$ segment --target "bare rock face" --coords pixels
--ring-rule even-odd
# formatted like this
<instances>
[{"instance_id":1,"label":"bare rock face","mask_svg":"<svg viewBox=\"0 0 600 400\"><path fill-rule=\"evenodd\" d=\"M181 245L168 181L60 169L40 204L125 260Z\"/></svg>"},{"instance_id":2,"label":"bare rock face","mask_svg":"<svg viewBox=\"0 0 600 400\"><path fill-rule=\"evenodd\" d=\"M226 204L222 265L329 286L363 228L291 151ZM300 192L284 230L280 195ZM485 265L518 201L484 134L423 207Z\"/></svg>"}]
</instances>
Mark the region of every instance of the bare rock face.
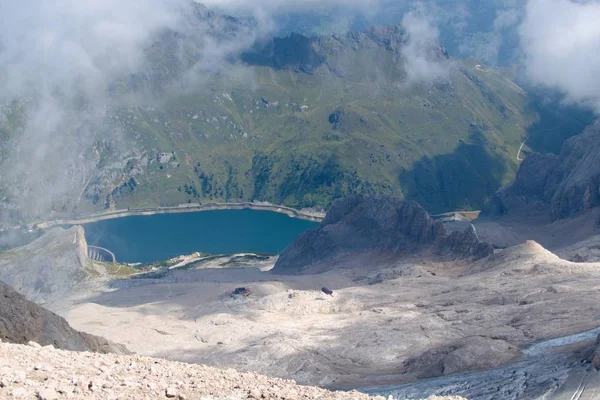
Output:
<instances>
[{"instance_id":1,"label":"bare rock face","mask_svg":"<svg viewBox=\"0 0 600 400\"><path fill-rule=\"evenodd\" d=\"M449 235L442 222L432 220L424 209L415 201L404 201L390 196L375 196L353 195L335 202L327 214L320 227L303 234L282 252L273 270L275 273L290 274L302 273L308 266L326 261L344 255L372 250L390 251L399 254L414 254L426 250L453 258L475 257L480 258L491 254L493 250L491 246L480 242L474 231L456 232Z\"/></svg>"},{"instance_id":2,"label":"bare rock face","mask_svg":"<svg viewBox=\"0 0 600 400\"><path fill-rule=\"evenodd\" d=\"M523 162L514 181L506 187L500 190L496 194L484 208L482 215L500 215L517 213L524 208L538 207L547 210L553 220L573 217L600 205L600 119L590 126L581 134L573 137L566 141L559 156L551 155L531 154Z\"/></svg>"},{"instance_id":3,"label":"bare rock face","mask_svg":"<svg viewBox=\"0 0 600 400\"><path fill-rule=\"evenodd\" d=\"M0 338L4 341L20 344L26 344L32 341L43 346L50 345L60 349L78 351L91 351L105 353L130 354L124 346L112 343L103 338L88 334L79 332L70 327L65 319L33 303L4 283L0 281Z\"/></svg>"},{"instance_id":4,"label":"bare rock face","mask_svg":"<svg viewBox=\"0 0 600 400\"><path fill-rule=\"evenodd\" d=\"M0 280L9 285L29 299L39 304L50 304L60 302L72 295L80 284L85 282L94 271L90 261L87 257L87 245L83 229L78 226L67 229L59 228L53 229L31 243L25 246L0 253Z\"/></svg>"}]
</instances>

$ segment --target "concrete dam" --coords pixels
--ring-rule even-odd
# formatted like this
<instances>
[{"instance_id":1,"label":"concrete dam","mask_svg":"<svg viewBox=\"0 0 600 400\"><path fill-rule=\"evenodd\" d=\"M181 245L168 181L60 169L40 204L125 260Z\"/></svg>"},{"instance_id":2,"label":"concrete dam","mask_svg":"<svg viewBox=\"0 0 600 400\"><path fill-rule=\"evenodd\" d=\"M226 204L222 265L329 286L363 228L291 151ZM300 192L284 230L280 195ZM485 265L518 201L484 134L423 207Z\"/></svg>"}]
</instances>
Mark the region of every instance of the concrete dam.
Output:
<instances>
[{"instance_id":1,"label":"concrete dam","mask_svg":"<svg viewBox=\"0 0 600 400\"><path fill-rule=\"evenodd\" d=\"M88 246L88 257L93 260L103 262L116 263L116 257L114 253L107 249L102 247L94 246Z\"/></svg>"}]
</instances>

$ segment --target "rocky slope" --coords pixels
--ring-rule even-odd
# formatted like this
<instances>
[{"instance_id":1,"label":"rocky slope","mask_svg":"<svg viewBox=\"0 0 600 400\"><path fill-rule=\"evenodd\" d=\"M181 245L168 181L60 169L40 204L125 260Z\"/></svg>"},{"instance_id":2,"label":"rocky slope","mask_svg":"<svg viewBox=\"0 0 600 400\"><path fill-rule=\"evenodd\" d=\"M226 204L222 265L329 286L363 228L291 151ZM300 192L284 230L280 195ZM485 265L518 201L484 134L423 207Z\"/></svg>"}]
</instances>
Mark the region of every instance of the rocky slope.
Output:
<instances>
[{"instance_id":1,"label":"rocky slope","mask_svg":"<svg viewBox=\"0 0 600 400\"><path fill-rule=\"evenodd\" d=\"M595 235L585 240L563 248L557 254L562 258L576 262L600 262L600 235Z\"/></svg>"},{"instance_id":2,"label":"rocky slope","mask_svg":"<svg viewBox=\"0 0 600 400\"><path fill-rule=\"evenodd\" d=\"M470 258L477 259L485 257L493 252L492 246L479 240L472 226L463 232L456 231L449 234L443 223L432 220L427 213L418 203L385 196L371 196L355 195L336 201L332 206L319 228L304 233L282 252L273 270L276 273L292 274L304 272L309 269L313 272L329 268L325 263L341 256L368 251L390 252L399 255L411 255L428 252L451 259Z\"/></svg>"},{"instance_id":3,"label":"rocky slope","mask_svg":"<svg viewBox=\"0 0 600 400\"><path fill-rule=\"evenodd\" d=\"M50 231L40 238L25 246L0 252L0 280L9 285L29 299L39 304L45 303L49 305L61 302L68 298L73 299L76 293L88 283L88 278L100 275L99 271L87 256L87 245L82 227L73 227L68 229L56 228Z\"/></svg>"},{"instance_id":4,"label":"rocky slope","mask_svg":"<svg viewBox=\"0 0 600 400\"><path fill-rule=\"evenodd\" d=\"M514 346L503 340L479 336L471 336L443 346L434 348L418 356L405 361L403 367L404 373L413 373L420 379L450 375L471 370L488 370L513 361L521 355L518 347ZM487 357L481 358L484 353Z\"/></svg>"},{"instance_id":5,"label":"rocky slope","mask_svg":"<svg viewBox=\"0 0 600 400\"><path fill-rule=\"evenodd\" d=\"M332 392L315 387L301 386L292 381L266 377L252 373L241 374L231 370L220 370L209 367L137 356L126 356L80 353L10 344L0 343L0 398L53 400L63 398L108 399L122 398L133 399L200 399L204 400L281 399L357 400L378 399L383 400L383 397L372 397L356 392ZM432 396L431 400L459 400L462 398Z\"/></svg>"},{"instance_id":6,"label":"rocky slope","mask_svg":"<svg viewBox=\"0 0 600 400\"><path fill-rule=\"evenodd\" d=\"M288 33L296 32L311 35L322 32L343 32L348 26L365 28L373 24L395 24L417 4L425 4L435 12L437 25L441 32L440 40L452 55L480 60L489 65L512 65L516 58L518 35L510 29L500 32L493 27L496 16L509 12L513 15L520 15L524 6L520 3L507 3L503 2L481 3L476 0L449 1L429 0L422 2L411 0L407 1L381 0L370 10L368 19L361 13L346 9L342 6L296 12L290 15L290 11L276 15L277 20L281 25L281 31ZM500 50L494 43L498 39L498 35L502 35L502 45ZM461 26L457 27L455 22L461 20ZM468 14L461 13L466 9L470 10Z\"/></svg>"},{"instance_id":7,"label":"rocky slope","mask_svg":"<svg viewBox=\"0 0 600 400\"><path fill-rule=\"evenodd\" d=\"M268 266L249 261L247 265L213 266L200 262L183 270L173 270L166 277L130 280L75 306L64 315L76 329L90 332L124 344L135 353L178 361L193 362L291 379L306 384L330 387L375 387L408 383L426 376L431 377L464 371L481 371L498 366L505 369L489 386L483 371L473 379L465 375L460 386L450 386L429 394L453 393L476 398L474 394L503 392L503 399L536 398L528 395L533 389L550 390L563 380L563 370L556 370L551 350L538 354L548 362L537 366L538 358L529 356L531 344L597 328L600 302L600 265L596 263L575 263L562 260L536 243L530 242L476 261L466 260L440 261L429 254L399 257L393 254L353 253L332 262L334 268L318 274L284 275L267 273ZM527 361L532 369L513 374L520 361ZM249 296L232 295L238 287L249 288ZM323 294L321 287L332 289L332 295Z\"/></svg>"},{"instance_id":8,"label":"rocky slope","mask_svg":"<svg viewBox=\"0 0 600 400\"><path fill-rule=\"evenodd\" d=\"M533 209L541 209L548 213L553 220L574 217L600 205L600 119L590 126L582 133L567 140L558 156L550 154L543 155L534 153L527 156L520 167L515 180L511 184L497 192L493 198L486 206L483 211L483 216L506 215L516 214Z\"/></svg>"},{"instance_id":9,"label":"rocky slope","mask_svg":"<svg viewBox=\"0 0 600 400\"><path fill-rule=\"evenodd\" d=\"M78 332L71 328L65 319L31 302L4 283L0 281L0 338L11 343L24 344L33 341L42 345L51 345L59 349L78 351L91 351L95 352L127 354L127 349L123 346L112 343L103 338L85 333Z\"/></svg>"}]
</instances>

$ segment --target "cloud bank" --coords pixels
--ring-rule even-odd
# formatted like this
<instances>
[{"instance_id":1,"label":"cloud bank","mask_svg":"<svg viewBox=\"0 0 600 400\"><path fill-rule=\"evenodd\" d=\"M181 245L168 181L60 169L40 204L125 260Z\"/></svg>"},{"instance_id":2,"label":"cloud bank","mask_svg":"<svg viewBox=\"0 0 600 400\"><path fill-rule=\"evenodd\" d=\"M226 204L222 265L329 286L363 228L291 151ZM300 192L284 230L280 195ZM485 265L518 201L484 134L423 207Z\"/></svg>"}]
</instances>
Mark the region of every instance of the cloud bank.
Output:
<instances>
[{"instance_id":1,"label":"cloud bank","mask_svg":"<svg viewBox=\"0 0 600 400\"><path fill-rule=\"evenodd\" d=\"M522 49L524 53L525 76L535 84L556 89L563 93L566 101L592 107L600 113L600 44L600 1L596 0L529 0L526 7L524 20L519 29Z\"/></svg>"},{"instance_id":2,"label":"cloud bank","mask_svg":"<svg viewBox=\"0 0 600 400\"><path fill-rule=\"evenodd\" d=\"M354 10L364 12L369 12L378 7L382 0L300 0L296 1L282 0L255 0L251 1L241 0L203 0L200 2L209 7L216 8L235 14L242 12L249 13L266 13L273 14L277 13L302 12L312 10L326 10L332 7L341 6Z\"/></svg>"},{"instance_id":3,"label":"cloud bank","mask_svg":"<svg viewBox=\"0 0 600 400\"><path fill-rule=\"evenodd\" d=\"M445 59L435 52L439 45L439 32L431 18L423 7L420 7L415 10L411 11L404 15L402 21L402 25L406 31L407 35L407 40L401 52L405 60L405 66L408 83L429 82L436 81L446 77L448 73L448 65Z\"/></svg>"},{"instance_id":4,"label":"cloud bank","mask_svg":"<svg viewBox=\"0 0 600 400\"><path fill-rule=\"evenodd\" d=\"M94 174L96 160L91 156L100 141L112 145L121 140L121 132L106 125L105 117L110 103L106 87L117 78L136 72L142 63L144 47L162 30L177 26L185 2L177 0L52 0L24 0L18 2L5 0L0 6L3 22L0 26L0 117L15 128L6 145L8 151L0 166L2 186L8 188L9 196L25 213L32 215L47 213L51 208L64 206L67 198L77 197L75 191Z\"/></svg>"},{"instance_id":5,"label":"cloud bank","mask_svg":"<svg viewBox=\"0 0 600 400\"><path fill-rule=\"evenodd\" d=\"M184 3L174 0L88 0L84 1L68 0L26 0L18 2L6 1L0 7L0 12L4 17L0 29L0 64L5 78L0 83L0 96L10 97L34 88L38 91L52 92L58 85L62 90L83 90L93 93L104 86L107 80L117 75L134 71L140 61L142 48L152 35L161 29L176 26L178 19L177 8Z\"/></svg>"}]
</instances>

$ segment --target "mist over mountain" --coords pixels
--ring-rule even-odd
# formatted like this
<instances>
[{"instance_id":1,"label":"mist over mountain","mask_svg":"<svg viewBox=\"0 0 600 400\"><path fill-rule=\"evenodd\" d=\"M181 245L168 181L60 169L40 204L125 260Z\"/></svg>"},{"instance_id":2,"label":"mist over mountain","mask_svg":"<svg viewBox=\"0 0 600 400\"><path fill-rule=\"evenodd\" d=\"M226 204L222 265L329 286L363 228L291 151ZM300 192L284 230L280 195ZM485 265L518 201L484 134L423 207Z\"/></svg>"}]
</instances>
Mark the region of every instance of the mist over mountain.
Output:
<instances>
[{"instance_id":1,"label":"mist over mountain","mask_svg":"<svg viewBox=\"0 0 600 400\"><path fill-rule=\"evenodd\" d=\"M314 2L261 1L250 4L233 1L210 1L205 5L181 0L132 1L123 6L112 1L77 3L66 0L51 3L28 0L27 7L5 4L0 11L12 17L0 29L0 172L0 197L3 222L39 219L52 214L75 214L126 207L153 206L219 200L264 200L296 207L325 207L338 197L353 193L386 193L420 201L431 212L480 207L502 185L514 177L518 162L516 153L527 137L535 151L557 151L565 138L582 130L592 119L587 113L546 103L546 99L528 95L521 80L561 91L572 104L594 105L593 96L577 90L560 75L571 71L548 71L543 78L535 75L535 58L525 46L509 48L527 52L518 74L451 57L475 54L463 51L466 43L450 43L452 37L474 38L475 28L506 29L519 37L536 40L528 27L541 19L534 0L525 7L509 2L492 2L489 6L460 3L457 7L443 1L418 3L378 1ZM336 20L352 12L356 21L338 29L300 27L303 17L321 12ZM566 134L550 144L543 137L543 132L559 126ZM331 32L320 36L286 35L295 27L304 32ZM574 6L577 12L586 12L587 3Z\"/></svg>"},{"instance_id":2,"label":"mist over mountain","mask_svg":"<svg viewBox=\"0 0 600 400\"><path fill-rule=\"evenodd\" d=\"M310 1L294 2L264 0L255 2L250 6L238 1L212 0L206 3L231 13L260 15L263 19L267 14L272 18L276 31L282 36L293 32L307 34L341 33L351 30L364 30L375 25L397 25L407 13L416 10L429 16L441 32L440 42L452 56L461 58L474 57L490 65L510 65L519 57L517 25L521 22L525 10L523 2L506 0L481 1L469 0L452 1L444 0L379 0L348 2L329 1L319 2Z\"/></svg>"},{"instance_id":3,"label":"mist over mountain","mask_svg":"<svg viewBox=\"0 0 600 400\"><path fill-rule=\"evenodd\" d=\"M200 396L275 399L458 398L556 399L597 398L600 386L600 97L600 0L206 0L205 4L189 0L6 0L0 3L0 252L0 339L31 346L0 344L0 398L196 398ZM112 340L139 354L129 357L78 355L52 349L129 352ZM294 383L348 390L333 392ZM221 372L198 364L230 369Z\"/></svg>"},{"instance_id":4,"label":"mist over mountain","mask_svg":"<svg viewBox=\"0 0 600 400\"><path fill-rule=\"evenodd\" d=\"M527 1L501 0L480 1L474 0L376 0L352 3L348 7L335 1L290 3L264 0L255 2L261 10L269 9L277 32L284 35L293 32L307 34L339 33L351 30L363 30L375 25L394 25L400 23L407 13L417 11L433 22L432 26L440 32L439 40L451 56L459 58L473 58L490 66L509 67L516 68L527 77L518 77L521 84L532 86L537 85L554 89L565 96L567 101L580 103L596 109L597 88L588 84L591 76L595 76L599 63L595 56L598 48L598 32L596 26L600 5L597 1L547 0L531 0ZM236 1L212 0L212 4L232 12L245 13Z\"/></svg>"}]
</instances>

